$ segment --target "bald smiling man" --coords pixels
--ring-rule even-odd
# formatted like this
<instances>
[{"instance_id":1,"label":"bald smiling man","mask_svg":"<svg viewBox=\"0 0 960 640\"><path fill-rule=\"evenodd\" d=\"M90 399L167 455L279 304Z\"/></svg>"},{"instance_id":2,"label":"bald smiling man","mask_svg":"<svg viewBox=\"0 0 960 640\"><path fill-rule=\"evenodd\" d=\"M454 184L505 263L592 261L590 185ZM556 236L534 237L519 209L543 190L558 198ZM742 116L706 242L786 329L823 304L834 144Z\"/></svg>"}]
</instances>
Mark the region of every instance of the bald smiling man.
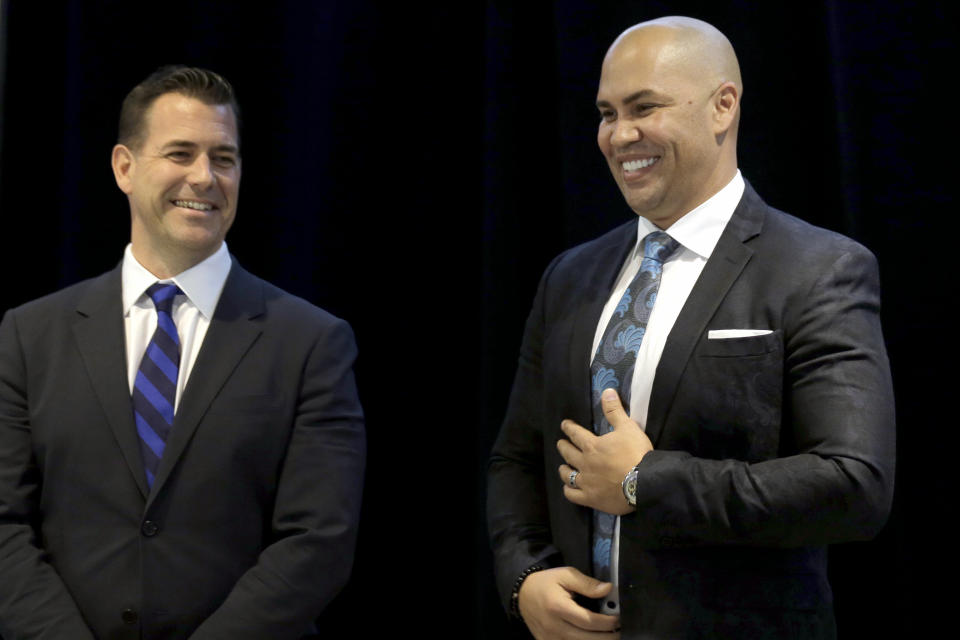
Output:
<instances>
[{"instance_id":1,"label":"bald smiling man","mask_svg":"<svg viewBox=\"0 0 960 640\"><path fill-rule=\"evenodd\" d=\"M894 460L894 408L889 368L880 326L878 269L874 256L861 245L767 206L738 172L736 151L742 84L736 55L728 39L711 25L691 18L668 17L636 25L617 38L604 58L597 97L600 120L597 142L635 218L597 239L562 253L546 268L528 318L509 408L489 462L488 516L499 587L506 607L538 638L833 638L836 634L827 566L827 544L872 538L887 520L892 495Z\"/></svg>"}]
</instances>

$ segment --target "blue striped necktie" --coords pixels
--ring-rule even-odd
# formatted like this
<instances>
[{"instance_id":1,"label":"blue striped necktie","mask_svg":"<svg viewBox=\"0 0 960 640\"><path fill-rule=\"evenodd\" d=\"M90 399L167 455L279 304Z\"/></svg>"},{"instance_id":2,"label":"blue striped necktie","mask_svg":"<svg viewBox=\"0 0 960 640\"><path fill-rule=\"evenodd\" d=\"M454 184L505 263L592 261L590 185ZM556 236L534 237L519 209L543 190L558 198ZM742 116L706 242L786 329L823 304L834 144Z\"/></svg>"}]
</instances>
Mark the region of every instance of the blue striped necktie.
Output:
<instances>
[{"instance_id":1,"label":"blue striped necktie","mask_svg":"<svg viewBox=\"0 0 960 640\"><path fill-rule=\"evenodd\" d=\"M591 366L593 413L593 427L597 435L608 433L612 428L603 413L600 398L604 389L611 388L617 390L624 405L628 411L635 363L656 298L661 279L663 264L679 246L678 242L662 231L655 231L644 237L644 256L638 272L624 293L606 327ZM611 548L615 516L594 510L593 559L594 577L603 581L610 581Z\"/></svg>"},{"instance_id":2,"label":"blue striped necktie","mask_svg":"<svg viewBox=\"0 0 960 640\"><path fill-rule=\"evenodd\" d=\"M180 340L171 312L175 296L182 291L175 284L156 283L145 291L155 305L157 313L157 327L145 351L136 375L132 396L136 424L148 485L152 488L154 480L173 422L180 357Z\"/></svg>"}]
</instances>

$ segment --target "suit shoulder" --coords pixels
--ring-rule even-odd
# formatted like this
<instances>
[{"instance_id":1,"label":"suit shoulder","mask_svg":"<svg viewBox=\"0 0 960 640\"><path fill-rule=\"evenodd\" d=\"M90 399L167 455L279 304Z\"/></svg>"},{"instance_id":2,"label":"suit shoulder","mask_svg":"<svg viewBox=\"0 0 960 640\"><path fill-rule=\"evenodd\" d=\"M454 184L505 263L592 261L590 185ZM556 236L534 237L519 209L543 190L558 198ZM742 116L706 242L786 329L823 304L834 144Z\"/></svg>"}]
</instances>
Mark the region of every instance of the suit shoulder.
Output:
<instances>
[{"instance_id":1,"label":"suit shoulder","mask_svg":"<svg viewBox=\"0 0 960 640\"><path fill-rule=\"evenodd\" d=\"M872 252L860 243L839 233L812 224L792 215L768 206L766 220L764 226L764 233L781 243L788 243L794 245L798 250L815 254L828 253L834 255L848 253L853 253L873 256Z\"/></svg>"},{"instance_id":2,"label":"suit shoulder","mask_svg":"<svg viewBox=\"0 0 960 640\"><path fill-rule=\"evenodd\" d=\"M619 268L628 250L636 241L637 221L634 219L613 229L599 237L565 250L551 261L542 274L533 305L535 310L540 309L549 314L558 312L577 302L586 283L595 281L598 277L602 279L607 271Z\"/></svg>"},{"instance_id":3,"label":"suit shoulder","mask_svg":"<svg viewBox=\"0 0 960 640\"><path fill-rule=\"evenodd\" d=\"M48 317L52 314L74 311L87 296L91 289L110 287L115 274L111 271L92 278L86 279L12 308L9 311L19 316L34 318L41 318ZM118 287L117 291L119 295L119 277L116 281Z\"/></svg>"},{"instance_id":4,"label":"suit shoulder","mask_svg":"<svg viewBox=\"0 0 960 640\"><path fill-rule=\"evenodd\" d=\"M601 258L609 258L612 253L621 254L634 244L637 234L637 220L633 219L598 237L565 250L555 258L547 269L547 275L555 270L562 272L568 270L572 270L577 273L582 273L582 269L594 264Z\"/></svg>"},{"instance_id":5,"label":"suit shoulder","mask_svg":"<svg viewBox=\"0 0 960 640\"><path fill-rule=\"evenodd\" d=\"M252 274L245 274L259 284L263 293L264 302L268 316L274 316L283 318L287 322L306 326L323 327L338 325L349 327L349 323L343 319L310 302Z\"/></svg>"},{"instance_id":6,"label":"suit shoulder","mask_svg":"<svg viewBox=\"0 0 960 640\"><path fill-rule=\"evenodd\" d=\"M759 233L745 244L754 251L754 267L772 273L789 272L794 280L817 281L840 269L863 274L879 274L879 268L876 257L860 243L834 231L817 226L769 206L765 206L762 227Z\"/></svg>"}]
</instances>

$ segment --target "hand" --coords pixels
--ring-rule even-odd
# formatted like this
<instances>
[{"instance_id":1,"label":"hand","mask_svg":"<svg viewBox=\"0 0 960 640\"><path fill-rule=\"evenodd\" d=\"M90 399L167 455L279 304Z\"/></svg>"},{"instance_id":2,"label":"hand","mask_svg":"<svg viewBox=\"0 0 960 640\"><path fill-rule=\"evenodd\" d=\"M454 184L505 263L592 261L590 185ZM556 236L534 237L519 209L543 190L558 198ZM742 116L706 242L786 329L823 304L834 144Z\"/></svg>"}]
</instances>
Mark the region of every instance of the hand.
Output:
<instances>
[{"instance_id":1,"label":"hand","mask_svg":"<svg viewBox=\"0 0 960 640\"><path fill-rule=\"evenodd\" d=\"M561 439L557 444L558 450L567 464L560 465L559 474L564 486L564 495L571 502L615 515L623 515L634 510L627 502L622 490L622 483L625 476L653 447L651 442L640 426L625 413L616 390L607 389L602 392L601 406L607 419L614 430L599 437L571 420L563 420L561 428L570 441ZM571 473L576 470L580 472L576 479L577 487L571 487L568 482Z\"/></svg>"},{"instance_id":2,"label":"hand","mask_svg":"<svg viewBox=\"0 0 960 640\"><path fill-rule=\"evenodd\" d=\"M573 598L573 594L580 594L590 598L601 598L609 593L613 585L586 575L572 567L559 567L530 574L522 583L518 596L518 608L523 619L533 636L539 640L569 639L574 640L619 640L619 616L606 615L593 612L577 604Z\"/></svg>"}]
</instances>

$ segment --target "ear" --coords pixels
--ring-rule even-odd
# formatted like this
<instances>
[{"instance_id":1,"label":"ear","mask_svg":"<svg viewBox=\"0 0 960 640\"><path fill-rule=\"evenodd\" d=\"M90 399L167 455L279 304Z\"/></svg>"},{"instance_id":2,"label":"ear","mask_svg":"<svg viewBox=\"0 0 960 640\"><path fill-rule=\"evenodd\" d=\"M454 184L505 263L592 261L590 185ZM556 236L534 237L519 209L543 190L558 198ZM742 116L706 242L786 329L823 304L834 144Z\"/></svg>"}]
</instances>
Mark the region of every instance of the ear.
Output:
<instances>
[{"instance_id":1,"label":"ear","mask_svg":"<svg viewBox=\"0 0 960 640\"><path fill-rule=\"evenodd\" d=\"M714 120L716 134L720 135L725 133L737 122L739 111L740 92L736 85L729 81L722 84L715 92L712 103L713 111L712 115Z\"/></svg>"},{"instance_id":2,"label":"ear","mask_svg":"<svg viewBox=\"0 0 960 640\"><path fill-rule=\"evenodd\" d=\"M111 163L116 182L121 191L129 195L132 191L132 176L135 165L135 158L133 153L127 146L120 144L116 144L113 149L111 159Z\"/></svg>"}]
</instances>

